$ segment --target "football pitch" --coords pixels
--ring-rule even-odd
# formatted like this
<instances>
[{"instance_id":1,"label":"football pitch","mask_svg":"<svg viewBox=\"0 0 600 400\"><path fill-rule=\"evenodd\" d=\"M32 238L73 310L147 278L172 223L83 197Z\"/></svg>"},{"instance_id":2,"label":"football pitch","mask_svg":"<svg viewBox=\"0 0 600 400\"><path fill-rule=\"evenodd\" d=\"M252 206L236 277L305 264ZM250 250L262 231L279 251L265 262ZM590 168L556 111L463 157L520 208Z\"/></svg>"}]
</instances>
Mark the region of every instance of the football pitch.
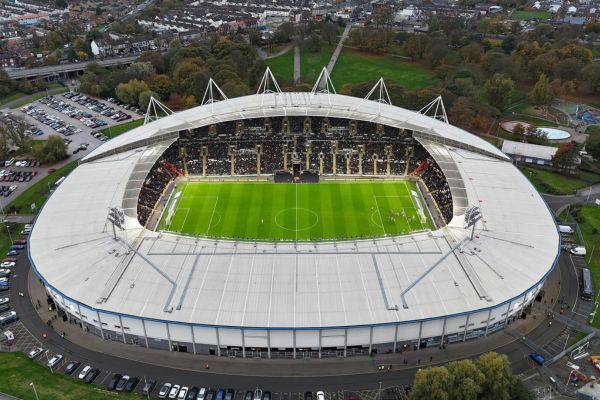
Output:
<instances>
[{"instance_id":1,"label":"football pitch","mask_svg":"<svg viewBox=\"0 0 600 400\"><path fill-rule=\"evenodd\" d=\"M327 181L316 184L277 184L270 182L184 182L176 187L157 229L185 234L212 237L248 240L276 240L307 241L334 240L399 235L433 228L433 223L415 183L411 181L396 180L392 181Z\"/></svg>"}]
</instances>

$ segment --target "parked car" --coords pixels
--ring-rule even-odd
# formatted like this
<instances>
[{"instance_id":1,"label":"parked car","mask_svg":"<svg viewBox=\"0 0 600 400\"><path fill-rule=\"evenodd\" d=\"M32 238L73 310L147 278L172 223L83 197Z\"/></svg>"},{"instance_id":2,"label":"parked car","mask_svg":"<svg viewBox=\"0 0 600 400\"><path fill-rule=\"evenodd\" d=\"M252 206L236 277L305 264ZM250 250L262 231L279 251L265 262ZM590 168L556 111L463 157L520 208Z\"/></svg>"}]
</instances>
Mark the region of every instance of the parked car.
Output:
<instances>
[{"instance_id":1,"label":"parked car","mask_svg":"<svg viewBox=\"0 0 600 400\"><path fill-rule=\"evenodd\" d=\"M79 367L80 363L81 362L75 361L70 361L65 368L65 373L69 375L70 375Z\"/></svg>"},{"instance_id":2,"label":"parked car","mask_svg":"<svg viewBox=\"0 0 600 400\"><path fill-rule=\"evenodd\" d=\"M28 353L28 357L31 359L33 359L37 357L44 352L44 349L40 347L36 347L38 348L35 348Z\"/></svg>"},{"instance_id":3,"label":"parked car","mask_svg":"<svg viewBox=\"0 0 600 400\"><path fill-rule=\"evenodd\" d=\"M47 366L50 368L52 368L56 366L63 358L63 356L59 354L57 354L48 361Z\"/></svg>"},{"instance_id":4,"label":"parked car","mask_svg":"<svg viewBox=\"0 0 600 400\"><path fill-rule=\"evenodd\" d=\"M107 389L110 390L115 390L116 387L120 380L121 380L122 376L121 374L114 374L112 378L110 380L107 385Z\"/></svg>"},{"instance_id":5,"label":"parked car","mask_svg":"<svg viewBox=\"0 0 600 400\"><path fill-rule=\"evenodd\" d=\"M197 396L199 391L199 388L195 386L191 388L190 388L185 399L186 400L197 400Z\"/></svg>"},{"instance_id":6,"label":"parked car","mask_svg":"<svg viewBox=\"0 0 600 400\"><path fill-rule=\"evenodd\" d=\"M173 386L170 391L169 394L168 398L171 399L176 399L178 394L181 387L181 386L176 384L176 385Z\"/></svg>"},{"instance_id":7,"label":"parked car","mask_svg":"<svg viewBox=\"0 0 600 400\"><path fill-rule=\"evenodd\" d=\"M80 372L78 376L78 380L79 379L83 380L92 368L91 366L87 365L80 371Z\"/></svg>"},{"instance_id":8,"label":"parked car","mask_svg":"<svg viewBox=\"0 0 600 400\"><path fill-rule=\"evenodd\" d=\"M97 377L100 373L100 370L95 368L92 368L85 377L84 381L89 384L91 384Z\"/></svg>"},{"instance_id":9,"label":"parked car","mask_svg":"<svg viewBox=\"0 0 600 400\"><path fill-rule=\"evenodd\" d=\"M121 378L118 382L115 388L116 391L123 391L126 384L130 378L130 376L126 375L125 375L121 377Z\"/></svg>"},{"instance_id":10,"label":"parked car","mask_svg":"<svg viewBox=\"0 0 600 400\"><path fill-rule=\"evenodd\" d=\"M10 298L6 297L2 298L0 298L0 305L9 304L10 302Z\"/></svg>"},{"instance_id":11,"label":"parked car","mask_svg":"<svg viewBox=\"0 0 600 400\"><path fill-rule=\"evenodd\" d=\"M158 397L162 399L166 398L168 395L171 389L172 385L171 383L165 383L160 389Z\"/></svg>"},{"instance_id":12,"label":"parked car","mask_svg":"<svg viewBox=\"0 0 600 400\"><path fill-rule=\"evenodd\" d=\"M189 387L185 386L180 389L178 394L177 396L177 400L185 400L188 392L189 391Z\"/></svg>"},{"instance_id":13,"label":"parked car","mask_svg":"<svg viewBox=\"0 0 600 400\"><path fill-rule=\"evenodd\" d=\"M132 392L138 384L139 382L139 378L135 377L129 379L124 388L124 391L127 392Z\"/></svg>"}]
</instances>

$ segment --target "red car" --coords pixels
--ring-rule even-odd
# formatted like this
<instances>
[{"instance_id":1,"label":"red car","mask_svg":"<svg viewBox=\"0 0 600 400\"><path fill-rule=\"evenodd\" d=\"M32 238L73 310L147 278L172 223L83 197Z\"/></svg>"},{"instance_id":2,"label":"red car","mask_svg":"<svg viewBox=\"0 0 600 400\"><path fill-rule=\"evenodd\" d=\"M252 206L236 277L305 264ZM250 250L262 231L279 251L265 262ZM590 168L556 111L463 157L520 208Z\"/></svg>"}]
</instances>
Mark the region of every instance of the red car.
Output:
<instances>
[{"instance_id":1,"label":"red car","mask_svg":"<svg viewBox=\"0 0 600 400\"><path fill-rule=\"evenodd\" d=\"M23 239L19 239L21 240L17 240L13 241L13 245L23 245L27 244L27 240Z\"/></svg>"},{"instance_id":2,"label":"red car","mask_svg":"<svg viewBox=\"0 0 600 400\"><path fill-rule=\"evenodd\" d=\"M48 174L50 174L56 171L56 168L52 168L48 169Z\"/></svg>"},{"instance_id":3,"label":"red car","mask_svg":"<svg viewBox=\"0 0 600 400\"><path fill-rule=\"evenodd\" d=\"M18 260L17 258L13 257L7 257L3 259L2 262L17 262Z\"/></svg>"}]
</instances>

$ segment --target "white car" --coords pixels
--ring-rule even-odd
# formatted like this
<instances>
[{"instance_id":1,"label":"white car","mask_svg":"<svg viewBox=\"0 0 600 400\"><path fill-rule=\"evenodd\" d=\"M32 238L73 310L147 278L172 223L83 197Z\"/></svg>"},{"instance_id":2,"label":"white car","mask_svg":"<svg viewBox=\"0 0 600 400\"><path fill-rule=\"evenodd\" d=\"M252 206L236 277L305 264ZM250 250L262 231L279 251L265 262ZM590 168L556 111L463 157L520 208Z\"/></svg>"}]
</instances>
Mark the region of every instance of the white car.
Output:
<instances>
[{"instance_id":1,"label":"white car","mask_svg":"<svg viewBox=\"0 0 600 400\"><path fill-rule=\"evenodd\" d=\"M189 387L185 386L181 388L177 397L177 400L185 400L186 398L187 393L189 389Z\"/></svg>"},{"instance_id":2,"label":"white car","mask_svg":"<svg viewBox=\"0 0 600 400\"><path fill-rule=\"evenodd\" d=\"M158 397L162 399L166 398L172 386L172 384L170 383L165 383L162 387L159 392Z\"/></svg>"},{"instance_id":3,"label":"white car","mask_svg":"<svg viewBox=\"0 0 600 400\"><path fill-rule=\"evenodd\" d=\"M168 399L176 399L178 393L181 387L180 385L174 385L171 389L169 393Z\"/></svg>"},{"instance_id":4,"label":"white car","mask_svg":"<svg viewBox=\"0 0 600 400\"><path fill-rule=\"evenodd\" d=\"M582 246L576 246L578 247L571 248L570 251L571 254L581 256L586 256L587 252L586 253L586 248Z\"/></svg>"},{"instance_id":5,"label":"white car","mask_svg":"<svg viewBox=\"0 0 600 400\"><path fill-rule=\"evenodd\" d=\"M59 354L57 355L56 355L49 360L47 364L48 367L51 368L55 367L63 358L63 356Z\"/></svg>"},{"instance_id":6,"label":"white car","mask_svg":"<svg viewBox=\"0 0 600 400\"><path fill-rule=\"evenodd\" d=\"M0 268L0 276L6 277L7 276L11 273L11 270L7 268Z\"/></svg>"},{"instance_id":7,"label":"white car","mask_svg":"<svg viewBox=\"0 0 600 400\"><path fill-rule=\"evenodd\" d=\"M317 400L325 400L324 392L322 391L318 391L317 394Z\"/></svg>"},{"instance_id":8,"label":"white car","mask_svg":"<svg viewBox=\"0 0 600 400\"><path fill-rule=\"evenodd\" d=\"M35 348L28 353L28 357L31 359L38 357L44 350L43 348L37 347L39 348Z\"/></svg>"},{"instance_id":9,"label":"white car","mask_svg":"<svg viewBox=\"0 0 600 400\"><path fill-rule=\"evenodd\" d=\"M10 301L11 300L7 297L3 297L5 298L0 298L0 305L8 304Z\"/></svg>"},{"instance_id":10,"label":"white car","mask_svg":"<svg viewBox=\"0 0 600 400\"><path fill-rule=\"evenodd\" d=\"M87 365L80 371L80 372L78 376L79 379L82 380L83 380L88 373L92 368L91 366Z\"/></svg>"},{"instance_id":11,"label":"white car","mask_svg":"<svg viewBox=\"0 0 600 400\"><path fill-rule=\"evenodd\" d=\"M0 268L11 268L15 266L17 264L14 262L3 262L0 264Z\"/></svg>"}]
</instances>

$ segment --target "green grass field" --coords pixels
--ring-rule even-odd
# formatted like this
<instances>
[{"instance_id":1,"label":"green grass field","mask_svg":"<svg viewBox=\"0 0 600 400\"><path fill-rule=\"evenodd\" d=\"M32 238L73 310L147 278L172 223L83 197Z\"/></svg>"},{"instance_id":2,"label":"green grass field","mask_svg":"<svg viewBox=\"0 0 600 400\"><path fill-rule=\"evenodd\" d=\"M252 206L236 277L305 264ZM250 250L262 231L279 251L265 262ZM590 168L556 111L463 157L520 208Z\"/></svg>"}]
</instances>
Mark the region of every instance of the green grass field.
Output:
<instances>
[{"instance_id":1,"label":"green grass field","mask_svg":"<svg viewBox=\"0 0 600 400\"><path fill-rule=\"evenodd\" d=\"M349 83L353 84L376 80L382 77L388 82L393 81L408 90L417 88L421 88L435 85L438 81L433 75L431 71L417 64L401 60L401 59L387 55L376 55L346 48L344 48L331 74L332 80L336 88L340 89L343 84Z\"/></svg>"},{"instance_id":2,"label":"green grass field","mask_svg":"<svg viewBox=\"0 0 600 400\"><path fill-rule=\"evenodd\" d=\"M117 125L110 127L105 128L100 131L111 139L122 134L132 129L136 128L144 124L144 117L139 119L133 120Z\"/></svg>"},{"instance_id":3,"label":"green grass field","mask_svg":"<svg viewBox=\"0 0 600 400\"><path fill-rule=\"evenodd\" d=\"M600 181L600 175L585 171L581 171L576 175L563 175L559 173L522 164L517 165L524 174L534 185L538 191L549 194L562 195L573 194L578 190L591 185Z\"/></svg>"},{"instance_id":4,"label":"green grass field","mask_svg":"<svg viewBox=\"0 0 600 400\"><path fill-rule=\"evenodd\" d=\"M541 10L537 11L531 10L532 11L520 10L515 10L511 15L511 19L530 19L534 18L542 20L549 20L551 15L550 12Z\"/></svg>"},{"instance_id":5,"label":"green grass field","mask_svg":"<svg viewBox=\"0 0 600 400\"><path fill-rule=\"evenodd\" d=\"M293 75L294 51L292 47L290 50L283 54L277 57L265 60L265 64L269 66L272 72L275 76L283 79L289 81L293 81Z\"/></svg>"},{"instance_id":6,"label":"green grass field","mask_svg":"<svg viewBox=\"0 0 600 400\"><path fill-rule=\"evenodd\" d=\"M188 182L179 185L159 225L159 230L168 230L192 235L251 240L295 240L302 241L384 236L434 228L427 210L423 222L418 214L416 202L410 191L418 192L415 183L410 181L394 181L382 182L330 181L317 184L276 184L269 182ZM171 221L167 224L169 209L173 210ZM419 194L418 201L425 205ZM178 191L180 197L176 200Z\"/></svg>"},{"instance_id":7,"label":"green grass field","mask_svg":"<svg viewBox=\"0 0 600 400\"><path fill-rule=\"evenodd\" d=\"M96 400L116 398L125 399L145 399L145 397L128 393L120 393L110 392L97 386L87 384L60 373L52 373L46 368L21 353L0 353L0 392L8 394L26 400L37 400L30 383L33 382L40 400L66 400L77 399Z\"/></svg>"},{"instance_id":8,"label":"green grass field","mask_svg":"<svg viewBox=\"0 0 600 400\"><path fill-rule=\"evenodd\" d=\"M301 78L303 82L308 83L312 85L315 82L322 70L329 62L336 46L323 43L319 52L311 52L306 49L301 49Z\"/></svg>"}]
</instances>

